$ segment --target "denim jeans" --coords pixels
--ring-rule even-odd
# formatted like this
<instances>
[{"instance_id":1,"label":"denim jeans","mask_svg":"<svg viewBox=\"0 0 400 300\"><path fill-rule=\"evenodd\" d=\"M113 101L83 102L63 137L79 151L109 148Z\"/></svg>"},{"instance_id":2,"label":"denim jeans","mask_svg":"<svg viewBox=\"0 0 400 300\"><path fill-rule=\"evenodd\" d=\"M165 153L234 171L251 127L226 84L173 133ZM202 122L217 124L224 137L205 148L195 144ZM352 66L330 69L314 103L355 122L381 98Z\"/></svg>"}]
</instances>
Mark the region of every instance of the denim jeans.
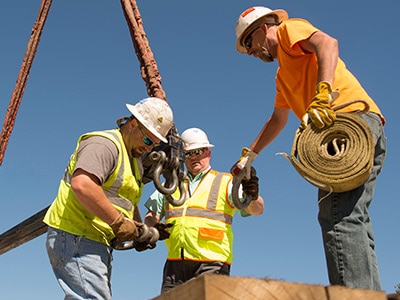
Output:
<instances>
[{"instance_id":1,"label":"denim jeans","mask_svg":"<svg viewBox=\"0 0 400 300\"><path fill-rule=\"evenodd\" d=\"M49 227L47 234L46 247L52 268L57 280L65 294L65 299L98 299L104 300L111 299L111 271L112 249L104 244L87 239L83 237L73 235L63 231Z\"/></svg>"},{"instance_id":2,"label":"denim jeans","mask_svg":"<svg viewBox=\"0 0 400 300\"><path fill-rule=\"evenodd\" d=\"M382 123L378 115L371 113L361 115L361 117L368 125L374 138L375 146L374 162L371 174L369 178L365 184L348 192L334 193L323 199L319 204L319 211L318 218L322 233L325 253L330 284L335 285L341 285L349 287L377 290L381 290L377 259L375 251L374 236L372 225L368 210L373 197L377 177L383 166L386 154L386 138L383 129ZM327 195L327 192L319 190L319 199ZM360 149L360 154L363 150L364 149Z\"/></svg>"}]
</instances>

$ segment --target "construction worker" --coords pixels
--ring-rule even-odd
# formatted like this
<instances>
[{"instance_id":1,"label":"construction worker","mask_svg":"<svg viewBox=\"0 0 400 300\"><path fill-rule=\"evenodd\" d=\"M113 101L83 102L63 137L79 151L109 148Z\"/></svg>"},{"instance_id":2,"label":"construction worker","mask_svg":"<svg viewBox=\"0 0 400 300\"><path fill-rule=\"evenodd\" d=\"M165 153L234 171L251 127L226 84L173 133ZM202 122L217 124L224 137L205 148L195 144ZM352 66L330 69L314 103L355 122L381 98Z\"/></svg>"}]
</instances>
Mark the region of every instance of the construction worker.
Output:
<instances>
[{"instance_id":1,"label":"construction worker","mask_svg":"<svg viewBox=\"0 0 400 300\"><path fill-rule=\"evenodd\" d=\"M205 132L197 128L189 128L183 132L181 136L186 159L185 163L188 173L188 178L185 183L188 194L188 198L182 206L175 207L165 201L164 196L157 191L152 194L145 204L148 210L144 220L147 225L152 226L165 217L166 224L174 225L170 228L170 237L165 240L168 250L168 256L164 267L161 293L166 291L201 274L210 273L229 275L231 263L233 259L232 250L233 243L232 222L235 211L232 200L231 192L232 186L232 176L212 169L210 165L212 147ZM244 211L239 211L241 216L258 215L262 214L264 207L264 202L258 191L258 178L254 176L248 180L242 182L243 190L252 200ZM242 195L241 190L238 195Z\"/></svg>"},{"instance_id":2,"label":"construction worker","mask_svg":"<svg viewBox=\"0 0 400 300\"><path fill-rule=\"evenodd\" d=\"M49 208L44 218L44 222L49 225L46 243L47 252L55 275L65 294L65 299L111 299L111 270L112 252L111 241L115 239L120 242L133 241L140 236L140 229L143 225L140 221L140 215L137 207L143 188L140 157L145 153L150 152L159 141L167 142L165 137L173 125L173 114L167 102L157 98L151 97L142 100L134 105L126 105L132 115L117 121L119 129L91 132L80 136L60 184L57 197Z\"/></svg>"},{"instance_id":3,"label":"construction worker","mask_svg":"<svg viewBox=\"0 0 400 300\"><path fill-rule=\"evenodd\" d=\"M290 108L301 121L299 129L303 129L311 122L319 129L331 126L337 117L332 107L353 100L365 100L369 105L369 112L359 115L369 127L374 138L375 154L374 163L370 177L363 185L348 192L334 193L327 196L327 192L319 190L319 212L318 219L321 227L330 284L377 290L381 289L377 260L375 251L373 230L368 210L373 196L377 176L380 172L385 159L386 143L383 127L385 119L377 105L338 56L338 41L315 27L306 20L297 18L289 19L287 11L281 9L273 10L266 7L250 7L241 13L236 23L236 48L238 52L259 58L266 63L277 60L278 66L276 77L276 92L273 112L249 148L252 160L277 137L287 122ZM342 112L352 112L365 109L363 103L357 103L340 110ZM330 101L334 100L331 108Z\"/></svg>"}]
</instances>

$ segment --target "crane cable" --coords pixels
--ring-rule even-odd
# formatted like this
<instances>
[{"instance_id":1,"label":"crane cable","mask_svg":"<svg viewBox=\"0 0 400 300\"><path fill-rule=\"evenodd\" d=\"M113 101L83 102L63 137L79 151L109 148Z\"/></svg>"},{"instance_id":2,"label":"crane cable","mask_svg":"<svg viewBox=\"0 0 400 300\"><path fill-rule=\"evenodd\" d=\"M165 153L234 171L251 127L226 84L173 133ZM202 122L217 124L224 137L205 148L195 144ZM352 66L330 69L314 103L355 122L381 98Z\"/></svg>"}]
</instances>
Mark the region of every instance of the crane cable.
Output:
<instances>
[{"instance_id":1,"label":"crane cable","mask_svg":"<svg viewBox=\"0 0 400 300\"><path fill-rule=\"evenodd\" d=\"M368 103L362 100L353 100L332 108L336 111L348 105L358 102L362 102L365 106L364 110L360 112L344 113L336 113L337 118L331 127L319 129L312 123L303 130L297 129L295 134L290 156L285 153L277 153L277 155L283 155L293 166L300 175L309 182L322 190L329 192L327 196L334 192L343 192L351 190L360 186L366 182L370 175L373 164L374 156L374 146L373 137L368 126L357 114L368 112L369 107Z\"/></svg>"},{"instance_id":2,"label":"crane cable","mask_svg":"<svg viewBox=\"0 0 400 300\"><path fill-rule=\"evenodd\" d=\"M53 0L42 0L41 6L36 20L33 27L24 58L22 62L16 83L5 117L0 138L0 166L2 164L7 146L9 140L14 126L17 114L27 82L32 64L39 44L40 38Z\"/></svg>"},{"instance_id":3,"label":"crane cable","mask_svg":"<svg viewBox=\"0 0 400 300\"><path fill-rule=\"evenodd\" d=\"M130 33L135 51L135 52L140 63L141 75L146 84L147 92L149 96L156 97L167 101L165 92L161 85L161 77L156 63L144 30L142 18L135 0L120 0L123 10L123 11Z\"/></svg>"}]
</instances>

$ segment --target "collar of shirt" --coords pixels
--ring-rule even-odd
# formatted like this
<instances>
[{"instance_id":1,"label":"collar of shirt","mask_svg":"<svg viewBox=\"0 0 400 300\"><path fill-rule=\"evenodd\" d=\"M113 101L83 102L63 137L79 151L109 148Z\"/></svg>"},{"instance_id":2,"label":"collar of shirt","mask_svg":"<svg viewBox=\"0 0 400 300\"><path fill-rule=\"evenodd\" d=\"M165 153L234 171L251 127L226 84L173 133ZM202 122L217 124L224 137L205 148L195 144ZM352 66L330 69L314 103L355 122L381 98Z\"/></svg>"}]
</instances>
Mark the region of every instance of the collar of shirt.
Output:
<instances>
[{"instance_id":1,"label":"collar of shirt","mask_svg":"<svg viewBox=\"0 0 400 300\"><path fill-rule=\"evenodd\" d=\"M188 174L188 184L189 193L190 197L191 195L198 185L204 176L211 170L211 166L210 165L207 169L202 172L198 174L194 177L189 173Z\"/></svg>"},{"instance_id":2,"label":"collar of shirt","mask_svg":"<svg viewBox=\"0 0 400 300\"><path fill-rule=\"evenodd\" d=\"M211 167L210 165L207 169L201 172L195 176L193 177L189 172L188 174L189 182L192 183L200 181L209 171L210 169L211 171Z\"/></svg>"}]
</instances>

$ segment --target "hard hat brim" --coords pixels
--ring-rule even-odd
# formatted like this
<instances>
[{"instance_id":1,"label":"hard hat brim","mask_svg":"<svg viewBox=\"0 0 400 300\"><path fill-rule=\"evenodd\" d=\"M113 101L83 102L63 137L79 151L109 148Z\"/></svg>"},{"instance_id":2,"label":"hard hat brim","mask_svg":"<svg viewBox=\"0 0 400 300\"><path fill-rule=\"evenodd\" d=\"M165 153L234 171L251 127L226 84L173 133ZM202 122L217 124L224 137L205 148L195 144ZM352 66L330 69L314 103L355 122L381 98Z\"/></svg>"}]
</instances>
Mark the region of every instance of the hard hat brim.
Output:
<instances>
[{"instance_id":1,"label":"hard hat brim","mask_svg":"<svg viewBox=\"0 0 400 300\"><path fill-rule=\"evenodd\" d=\"M214 145L209 143L210 144L205 144L200 146L202 147L198 147L201 145L196 145L192 146L184 147L184 151L189 151L197 149L207 148L211 148L215 147Z\"/></svg>"},{"instance_id":2,"label":"hard hat brim","mask_svg":"<svg viewBox=\"0 0 400 300\"><path fill-rule=\"evenodd\" d=\"M259 26L266 21L267 18L272 15L276 15L278 18L278 22L280 23L288 19L289 18L288 14L285 10L279 9L270 12L261 16L249 25L237 39L236 42L236 48L238 52L243 53L247 53L247 50L244 45L244 41L251 32L252 32Z\"/></svg>"},{"instance_id":3,"label":"hard hat brim","mask_svg":"<svg viewBox=\"0 0 400 300\"><path fill-rule=\"evenodd\" d=\"M137 120L148 130L155 136L165 143L168 143L168 140L158 132L153 127L148 125L147 122L141 115L137 110L134 105L129 104L125 104L128 109Z\"/></svg>"}]
</instances>

